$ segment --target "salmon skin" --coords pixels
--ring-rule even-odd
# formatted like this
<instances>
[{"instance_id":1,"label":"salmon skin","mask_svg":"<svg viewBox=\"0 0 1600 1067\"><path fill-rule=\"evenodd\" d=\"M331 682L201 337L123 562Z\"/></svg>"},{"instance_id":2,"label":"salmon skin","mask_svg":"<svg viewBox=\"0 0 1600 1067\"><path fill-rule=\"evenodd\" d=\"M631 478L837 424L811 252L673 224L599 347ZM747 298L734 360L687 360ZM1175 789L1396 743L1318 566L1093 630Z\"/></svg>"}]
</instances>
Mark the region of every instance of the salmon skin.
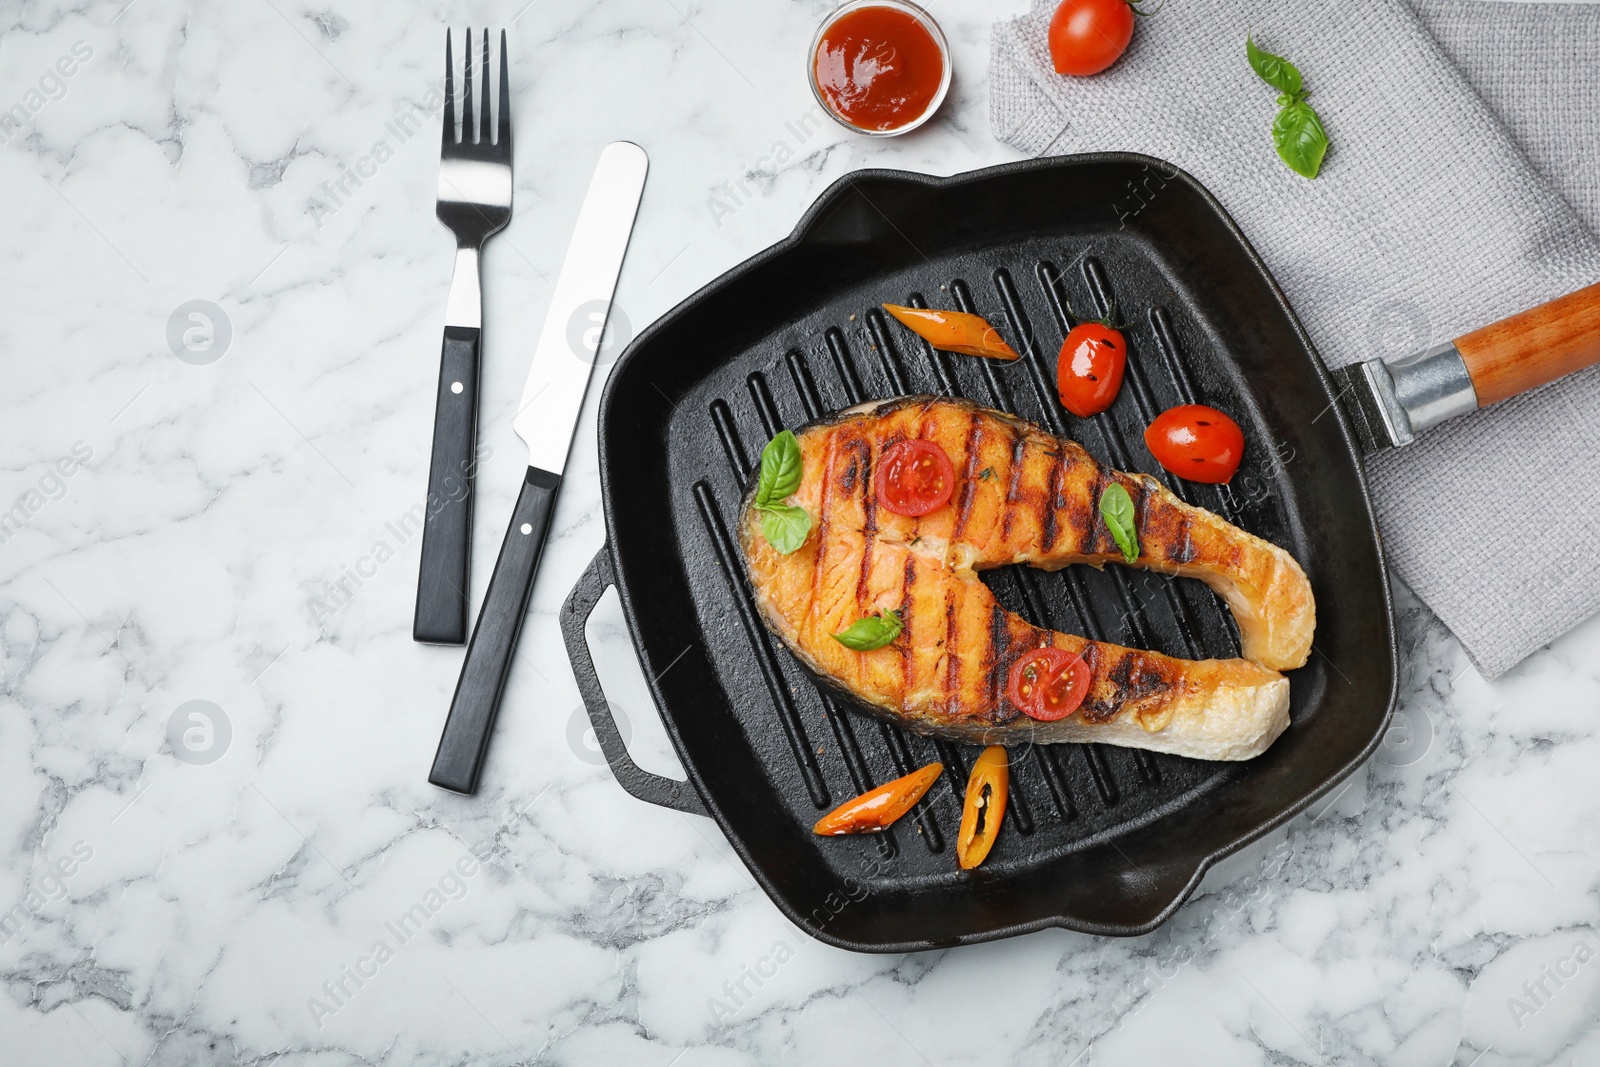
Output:
<instances>
[{"instance_id":1,"label":"salmon skin","mask_svg":"<svg viewBox=\"0 0 1600 1067\"><path fill-rule=\"evenodd\" d=\"M781 555L763 538L751 488L739 524L743 559L762 619L809 669L869 708L921 734L976 743L1099 742L1215 760L1243 760L1260 754L1288 727L1289 681L1278 671L1304 665L1315 628L1314 600L1304 572L1286 551L1172 495L1156 478L1105 469L1079 445L1009 415L956 399L914 396L862 405L797 430L804 477L788 503L807 509L812 527L799 550ZM975 572L1014 563L1054 570L1076 563L1124 565L1124 558L1098 511L1099 495L1115 480L1135 503L1140 554L1133 566L1202 580L1225 599L1240 629L1243 659L1190 661L1041 628L1002 608ZM927 439L942 446L957 471L951 502L920 518L903 517L877 506L876 462L888 447L907 439ZM1055 723L1032 720L1005 695L1009 669L1024 654L1047 645L1081 656L1092 672L1089 692L1079 711ZM870 652L852 651L832 638L858 619L891 609L899 613L904 629L892 644Z\"/></svg>"}]
</instances>

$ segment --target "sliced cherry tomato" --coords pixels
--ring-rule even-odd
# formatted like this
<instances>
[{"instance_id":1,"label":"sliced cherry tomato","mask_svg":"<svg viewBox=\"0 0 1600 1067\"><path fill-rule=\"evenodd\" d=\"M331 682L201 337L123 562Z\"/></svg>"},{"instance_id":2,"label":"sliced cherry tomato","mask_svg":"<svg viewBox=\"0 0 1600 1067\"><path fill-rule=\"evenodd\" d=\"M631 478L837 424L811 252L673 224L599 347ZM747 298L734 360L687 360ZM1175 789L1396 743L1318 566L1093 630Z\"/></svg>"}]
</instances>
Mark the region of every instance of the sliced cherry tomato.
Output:
<instances>
[{"instance_id":1,"label":"sliced cherry tomato","mask_svg":"<svg viewBox=\"0 0 1600 1067\"><path fill-rule=\"evenodd\" d=\"M1007 802L1009 778L1007 754L1003 746L995 745L985 749L975 762L967 785L957 843L957 857L961 869L970 870L980 865L989 853L998 834Z\"/></svg>"},{"instance_id":2,"label":"sliced cherry tomato","mask_svg":"<svg viewBox=\"0 0 1600 1067\"><path fill-rule=\"evenodd\" d=\"M1070 660L1058 669L1052 669L1042 674L1035 708L1029 713L1037 720L1049 722L1065 718L1077 710L1086 697L1091 681L1091 673L1087 664L1079 656L1068 654Z\"/></svg>"},{"instance_id":3,"label":"sliced cherry tomato","mask_svg":"<svg viewBox=\"0 0 1600 1067\"><path fill-rule=\"evenodd\" d=\"M1123 380L1127 349L1125 339L1119 330L1098 322L1084 322L1074 327L1067 335L1058 357L1058 390L1060 401L1067 410L1080 417L1088 417L1106 411L1115 400Z\"/></svg>"},{"instance_id":4,"label":"sliced cherry tomato","mask_svg":"<svg viewBox=\"0 0 1600 1067\"><path fill-rule=\"evenodd\" d=\"M884 452L877 466L877 498L880 506L896 514L912 517L924 515L946 504L951 498L955 485L954 466L945 451L936 443L920 439L898 442Z\"/></svg>"},{"instance_id":5,"label":"sliced cherry tomato","mask_svg":"<svg viewBox=\"0 0 1600 1067\"><path fill-rule=\"evenodd\" d=\"M1006 343L995 328L980 316L968 313L883 304L884 309L900 322L937 349L969 355L1015 361L1020 355Z\"/></svg>"},{"instance_id":6,"label":"sliced cherry tomato","mask_svg":"<svg viewBox=\"0 0 1600 1067\"><path fill-rule=\"evenodd\" d=\"M884 784L844 803L814 824L814 833L821 835L837 835L881 831L905 814L920 800L943 772L943 763L935 762L907 775Z\"/></svg>"},{"instance_id":7,"label":"sliced cherry tomato","mask_svg":"<svg viewBox=\"0 0 1600 1067\"><path fill-rule=\"evenodd\" d=\"M1043 647L1023 655L1015 661L1009 673L1007 691L1011 703L1031 716L1036 707L1041 684L1045 676L1060 668L1070 656L1068 652L1050 647Z\"/></svg>"},{"instance_id":8,"label":"sliced cherry tomato","mask_svg":"<svg viewBox=\"0 0 1600 1067\"><path fill-rule=\"evenodd\" d=\"M1097 74L1112 65L1127 49L1134 30L1134 10L1126 0L1063 0L1051 19L1048 32L1048 44L1055 71L1060 74L1083 76Z\"/></svg>"},{"instance_id":9,"label":"sliced cherry tomato","mask_svg":"<svg viewBox=\"0 0 1600 1067\"><path fill-rule=\"evenodd\" d=\"M1057 721L1073 713L1083 702L1091 682L1091 671L1081 658L1062 649L1045 647L1024 655L1013 664L1008 679L1008 695L1012 703L1030 717L1040 721Z\"/></svg>"},{"instance_id":10,"label":"sliced cherry tomato","mask_svg":"<svg viewBox=\"0 0 1600 1067\"><path fill-rule=\"evenodd\" d=\"M1192 481L1217 484L1229 482L1240 466L1244 449L1244 436L1239 426L1223 412L1204 405L1182 405L1163 412L1146 429L1144 437L1149 451L1165 469L1178 476Z\"/></svg>"}]
</instances>

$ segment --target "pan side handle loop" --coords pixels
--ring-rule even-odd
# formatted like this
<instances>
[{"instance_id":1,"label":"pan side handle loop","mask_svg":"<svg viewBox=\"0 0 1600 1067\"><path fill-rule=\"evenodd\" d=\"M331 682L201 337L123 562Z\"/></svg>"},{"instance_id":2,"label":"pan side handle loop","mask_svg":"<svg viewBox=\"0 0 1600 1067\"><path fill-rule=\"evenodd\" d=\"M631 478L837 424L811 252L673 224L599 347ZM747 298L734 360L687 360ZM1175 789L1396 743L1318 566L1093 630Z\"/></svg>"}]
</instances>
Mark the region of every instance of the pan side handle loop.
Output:
<instances>
[{"instance_id":1,"label":"pan side handle loop","mask_svg":"<svg viewBox=\"0 0 1600 1067\"><path fill-rule=\"evenodd\" d=\"M596 737L616 780L629 793L641 800L688 814L707 816L708 812L691 784L657 775L641 768L631 758L610 711L589 649L585 628L588 619L607 588L616 583L608 544L601 547L563 604L560 613L560 625L580 694Z\"/></svg>"}]
</instances>

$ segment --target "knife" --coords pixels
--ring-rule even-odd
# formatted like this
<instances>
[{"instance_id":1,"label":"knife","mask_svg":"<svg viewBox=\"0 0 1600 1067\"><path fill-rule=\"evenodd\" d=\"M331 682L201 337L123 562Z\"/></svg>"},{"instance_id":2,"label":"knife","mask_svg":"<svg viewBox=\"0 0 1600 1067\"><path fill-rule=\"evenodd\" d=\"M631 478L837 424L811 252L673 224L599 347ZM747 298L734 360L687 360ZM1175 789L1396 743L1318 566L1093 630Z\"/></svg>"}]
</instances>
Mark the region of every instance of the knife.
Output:
<instances>
[{"instance_id":1,"label":"knife","mask_svg":"<svg viewBox=\"0 0 1600 1067\"><path fill-rule=\"evenodd\" d=\"M1336 395L1364 452L1368 455L1411 444L1419 433L1445 421L1530 390L1600 362L1600 284L1595 284L1417 353L1392 361L1373 359L1338 368L1331 373Z\"/></svg>"},{"instance_id":2,"label":"knife","mask_svg":"<svg viewBox=\"0 0 1600 1067\"><path fill-rule=\"evenodd\" d=\"M642 193L648 165L646 153L632 142L616 141L603 149L581 209L535 350L513 426L530 450L529 465L469 646L429 777L431 784L469 795L476 791L491 732L518 641L561 481ZM582 340L568 340L575 323L583 323Z\"/></svg>"}]
</instances>

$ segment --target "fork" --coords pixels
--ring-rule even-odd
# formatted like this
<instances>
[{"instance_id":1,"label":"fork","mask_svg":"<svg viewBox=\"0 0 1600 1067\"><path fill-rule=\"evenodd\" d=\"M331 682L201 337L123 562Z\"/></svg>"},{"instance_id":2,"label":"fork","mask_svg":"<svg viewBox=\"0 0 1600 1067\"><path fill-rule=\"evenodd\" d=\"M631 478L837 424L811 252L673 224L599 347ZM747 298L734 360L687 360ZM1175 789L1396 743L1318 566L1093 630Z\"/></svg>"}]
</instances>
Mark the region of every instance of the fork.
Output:
<instances>
[{"instance_id":1,"label":"fork","mask_svg":"<svg viewBox=\"0 0 1600 1067\"><path fill-rule=\"evenodd\" d=\"M498 121L491 139L489 30L482 31L482 121L474 124L472 30L467 30L464 54L460 137L456 133L452 41L447 28L445 94L436 216L457 238L455 265L446 311L413 634L417 642L463 644L467 637L469 574L482 323L480 256L484 241L509 223L512 201L512 154L506 34L501 30Z\"/></svg>"}]
</instances>

